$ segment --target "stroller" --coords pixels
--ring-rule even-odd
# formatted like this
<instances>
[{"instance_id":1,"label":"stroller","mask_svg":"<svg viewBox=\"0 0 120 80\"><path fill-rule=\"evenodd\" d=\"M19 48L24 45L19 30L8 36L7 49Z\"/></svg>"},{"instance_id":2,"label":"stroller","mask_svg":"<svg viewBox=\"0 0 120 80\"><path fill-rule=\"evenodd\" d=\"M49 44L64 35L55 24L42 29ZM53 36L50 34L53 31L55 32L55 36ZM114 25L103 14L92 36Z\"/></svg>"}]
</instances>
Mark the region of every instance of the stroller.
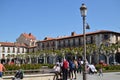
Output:
<instances>
[{"instance_id":1,"label":"stroller","mask_svg":"<svg viewBox=\"0 0 120 80\"><path fill-rule=\"evenodd\" d=\"M22 70L18 70L15 75L13 78L12 76L12 80L22 80L23 78L23 74Z\"/></svg>"}]
</instances>

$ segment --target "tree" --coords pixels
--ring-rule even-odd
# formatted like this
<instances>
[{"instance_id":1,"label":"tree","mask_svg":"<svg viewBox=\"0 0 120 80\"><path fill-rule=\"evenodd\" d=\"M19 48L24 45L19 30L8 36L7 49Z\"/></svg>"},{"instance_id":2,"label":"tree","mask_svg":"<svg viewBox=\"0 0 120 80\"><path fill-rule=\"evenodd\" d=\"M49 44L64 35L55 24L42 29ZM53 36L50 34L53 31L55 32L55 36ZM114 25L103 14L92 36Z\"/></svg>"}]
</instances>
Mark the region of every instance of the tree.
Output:
<instances>
[{"instance_id":1,"label":"tree","mask_svg":"<svg viewBox=\"0 0 120 80\"><path fill-rule=\"evenodd\" d=\"M88 44L86 45L86 53L89 59L89 62L92 63L92 56L93 56L93 58L96 58L96 59L94 59L94 63L95 61L98 61L98 56L99 54L93 54L93 53L97 53L98 52L98 47L96 46L96 44ZM93 55L94 55L94 56ZM97 62L96 62L97 63Z\"/></svg>"}]
</instances>

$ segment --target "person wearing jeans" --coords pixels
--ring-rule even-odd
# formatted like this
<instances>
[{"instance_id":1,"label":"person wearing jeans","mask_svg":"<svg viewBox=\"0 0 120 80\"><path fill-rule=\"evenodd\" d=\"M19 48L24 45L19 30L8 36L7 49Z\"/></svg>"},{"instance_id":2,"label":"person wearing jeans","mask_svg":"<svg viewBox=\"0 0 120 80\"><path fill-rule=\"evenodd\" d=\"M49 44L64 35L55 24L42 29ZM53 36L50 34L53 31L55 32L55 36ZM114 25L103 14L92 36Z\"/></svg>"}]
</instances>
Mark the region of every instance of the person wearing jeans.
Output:
<instances>
[{"instance_id":1,"label":"person wearing jeans","mask_svg":"<svg viewBox=\"0 0 120 80\"><path fill-rule=\"evenodd\" d=\"M6 70L3 64L0 63L0 76L2 79L3 74L3 70L4 72Z\"/></svg>"}]
</instances>

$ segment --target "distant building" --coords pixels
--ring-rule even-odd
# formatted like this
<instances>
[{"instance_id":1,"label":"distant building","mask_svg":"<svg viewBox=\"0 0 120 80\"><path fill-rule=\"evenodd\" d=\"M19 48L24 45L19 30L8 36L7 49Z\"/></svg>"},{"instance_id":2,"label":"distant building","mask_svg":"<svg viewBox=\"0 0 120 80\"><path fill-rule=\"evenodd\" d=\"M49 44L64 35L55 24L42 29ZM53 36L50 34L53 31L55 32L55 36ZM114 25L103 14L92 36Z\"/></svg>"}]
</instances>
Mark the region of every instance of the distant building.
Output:
<instances>
[{"instance_id":1,"label":"distant building","mask_svg":"<svg viewBox=\"0 0 120 80\"><path fill-rule=\"evenodd\" d=\"M38 41L37 43L37 47L40 47L38 48L42 50L49 49L58 49L74 47L78 47L82 45L83 45L83 34L76 34L74 31L73 33L72 31L71 36L64 36L55 38L45 37L45 39L43 40ZM115 43L119 41L120 41L120 33L115 32L111 31L110 31L103 30L94 32L88 33L86 33L86 44L95 44L99 46L100 46L100 44L104 42L109 40L109 43Z\"/></svg>"},{"instance_id":2,"label":"distant building","mask_svg":"<svg viewBox=\"0 0 120 80\"><path fill-rule=\"evenodd\" d=\"M24 43L28 48L28 52L35 52L36 50L36 41L37 41L35 36L31 33L27 34L28 33L22 33L16 40L17 43Z\"/></svg>"},{"instance_id":3,"label":"distant building","mask_svg":"<svg viewBox=\"0 0 120 80\"><path fill-rule=\"evenodd\" d=\"M26 46L30 47L34 47L36 44L36 37L31 34L33 33L26 34L28 33L22 33L16 40L17 43L22 43L26 44Z\"/></svg>"},{"instance_id":4,"label":"distant building","mask_svg":"<svg viewBox=\"0 0 120 80\"><path fill-rule=\"evenodd\" d=\"M29 34L25 33L23 33L17 38L16 42L11 43L13 42L0 42L0 59L6 59L8 56L12 58L16 57L16 55L20 54L24 54L28 52L34 52L34 48L36 47L36 40L35 36L33 36L30 32Z\"/></svg>"},{"instance_id":5,"label":"distant building","mask_svg":"<svg viewBox=\"0 0 120 80\"><path fill-rule=\"evenodd\" d=\"M26 53L28 48L27 47L25 44L19 43L5 42L0 42L0 59L6 59L6 57L16 58L15 57L15 56L21 54L25 54Z\"/></svg>"}]
</instances>

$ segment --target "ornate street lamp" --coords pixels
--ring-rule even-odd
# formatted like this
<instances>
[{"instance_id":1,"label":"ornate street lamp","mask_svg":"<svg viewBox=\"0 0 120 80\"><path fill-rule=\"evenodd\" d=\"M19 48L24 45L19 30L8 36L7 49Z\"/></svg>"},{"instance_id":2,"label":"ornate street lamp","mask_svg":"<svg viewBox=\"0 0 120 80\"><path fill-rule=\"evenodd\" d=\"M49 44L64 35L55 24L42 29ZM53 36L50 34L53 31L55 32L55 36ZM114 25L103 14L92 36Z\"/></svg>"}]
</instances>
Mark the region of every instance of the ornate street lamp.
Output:
<instances>
[{"instance_id":1,"label":"ornate street lamp","mask_svg":"<svg viewBox=\"0 0 120 80\"><path fill-rule=\"evenodd\" d=\"M87 8L84 3L83 5L82 3L82 6L80 8L81 15L83 19L83 39L84 51L84 65L83 76L83 80L84 80L88 79L86 77L86 67L87 69L86 62L86 37L85 33L86 29L86 25L85 18L87 14Z\"/></svg>"}]
</instances>

